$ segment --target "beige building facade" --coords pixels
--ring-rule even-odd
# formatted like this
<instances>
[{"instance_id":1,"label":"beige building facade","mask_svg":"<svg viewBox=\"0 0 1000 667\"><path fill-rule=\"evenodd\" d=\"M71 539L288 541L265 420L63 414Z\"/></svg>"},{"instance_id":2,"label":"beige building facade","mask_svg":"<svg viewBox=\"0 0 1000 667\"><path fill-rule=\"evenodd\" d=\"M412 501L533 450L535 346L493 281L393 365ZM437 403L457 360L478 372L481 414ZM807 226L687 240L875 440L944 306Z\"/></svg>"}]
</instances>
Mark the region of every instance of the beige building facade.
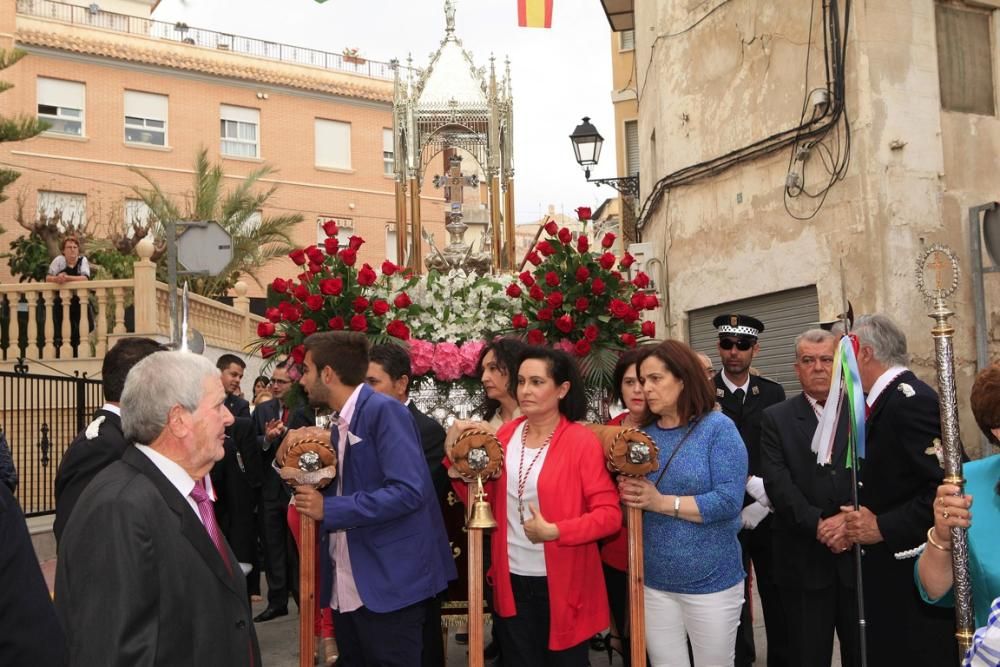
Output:
<instances>
[{"instance_id":1,"label":"beige building facade","mask_svg":"<svg viewBox=\"0 0 1000 667\"><path fill-rule=\"evenodd\" d=\"M265 163L277 169L260 186L278 186L261 215L303 214L304 220L294 232L296 246L318 242L321 222L336 218L345 237L354 234L366 238L360 260L374 264L396 258L392 128L392 67L344 53L328 53L154 20L154 0L123 0L95 5L79 0L71 4L41 0L9 0L0 8L0 39L5 47L20 47L29 55L1 76L15 87L3 95L4 115L34 114L53 124L49 131L28 141L0 144L0 161L23 174L7 192L11 199L0 205L0 216L7 231L0 239L3 249L24 232L13 219L19 195L29 216L55 208L87 221L98 237L127 232L130 222L147 214L131 188L145 184L131 169L139 168L178 199L191 191L195 153L204 146L211 161L221 162L230 188ZM439 192L425 188L421 203L426 230L444 237L444 206ZM261 283L297 272L292 262L278 259L260 271ZM264 289L248 279L250 297L263 297ZM11 280L6 262L0 268L0 284Z\"/></svg>"},{"instance_id":2,"label":"beige building facade","mask_svg":"<svg viewBox=\"0 0 1000 667\"><path fill-rule=\"evenodd\" d=\"M929 311L916 287L917 258L928 244L945 243L957 252L963 273L954 297L956 366L963 432L970 451L978 451L977 429L966 406L976 367L974 300L971 276L969 208L1000 199L1000 120L997 116L1000 3L996 0L956 1L896 0L874 3L835 1L844 63L842 89L825 71L834 51L824 51L824 33L832 17L823 17L822 3L760 0L707 6L700 2L602 0L605 7L624 5L634 26L642 241L651 243L658 262L651 269L666 304L660 325L672 336L705 345L705 314L734 303L780 309L784 296L798 304L788 316L803 325L841 313L845 295L857 313L886 312L901 324L908 336L913 369L933 385L935 370ZM1000 352L1000 285L995 275L985 275L988 349L991 360ZM787 345L779 351L790 368L793 350Z\"/></svg>"}]
</instances>

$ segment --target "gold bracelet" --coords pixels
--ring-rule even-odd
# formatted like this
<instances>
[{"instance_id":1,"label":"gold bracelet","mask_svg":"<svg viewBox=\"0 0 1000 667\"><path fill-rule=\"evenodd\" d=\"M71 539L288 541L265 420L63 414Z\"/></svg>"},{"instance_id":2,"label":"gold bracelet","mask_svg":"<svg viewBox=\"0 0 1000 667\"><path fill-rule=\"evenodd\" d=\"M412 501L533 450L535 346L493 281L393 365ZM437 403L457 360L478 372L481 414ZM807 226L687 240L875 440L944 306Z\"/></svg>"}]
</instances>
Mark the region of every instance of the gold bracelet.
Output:
<instances>
[{"instance_id":1,"label":"gold bracelet","mask_svg":"<svg viewBox=\"0 0 1000 667\"><path fill-rule=\"evenodd\" d=\"M927 543L939 550L947 552L953 551L950 545L946 547L939 544L933 539L933 534L934 526L928 529L927 536Z\"/></svg>"}]
</instances>

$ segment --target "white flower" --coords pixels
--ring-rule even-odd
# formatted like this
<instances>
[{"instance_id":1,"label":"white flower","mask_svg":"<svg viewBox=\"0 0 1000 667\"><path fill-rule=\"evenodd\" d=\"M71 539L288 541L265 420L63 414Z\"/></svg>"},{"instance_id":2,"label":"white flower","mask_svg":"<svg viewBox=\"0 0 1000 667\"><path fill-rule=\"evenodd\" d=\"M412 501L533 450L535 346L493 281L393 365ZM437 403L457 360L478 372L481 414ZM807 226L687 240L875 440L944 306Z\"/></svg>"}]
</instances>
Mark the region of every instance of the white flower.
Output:
<instances>
[{"instance_id":1,"label":"white flower","mask_svg":"<svg viewBox=\"0 0 1000 667\"><path fill-rule=\"evenodd\" d=\"M900 383L896 388L908 398L915 395L915 391L912 386L906 383Z\"/></svg>"}]
</instances>

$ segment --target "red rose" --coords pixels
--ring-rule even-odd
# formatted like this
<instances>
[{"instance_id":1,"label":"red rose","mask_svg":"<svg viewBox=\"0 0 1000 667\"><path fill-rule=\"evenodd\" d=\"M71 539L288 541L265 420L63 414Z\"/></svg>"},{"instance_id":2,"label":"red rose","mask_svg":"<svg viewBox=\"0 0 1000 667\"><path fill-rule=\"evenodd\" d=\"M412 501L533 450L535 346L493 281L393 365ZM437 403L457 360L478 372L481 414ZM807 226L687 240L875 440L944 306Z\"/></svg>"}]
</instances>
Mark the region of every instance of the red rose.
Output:
<instances>
[{"instance_id":1,"label":"red rose","mask_svg":"<svg viewBox=\"0 0 1000 667\"><path fill-rule=\"evenodd\" d=\"M535 280L529 271L525 271L519 274L519 279L525 286L530 287L535 284Z\"/></svg>"},{"instance_id":2,"label":"red rose","mask_svg":"<svg viewBox=\"0 0 1000 667\"><path fill-rule=\"evenodd\" d=\"M289 285L287 281L281 278L275 278L271 285L272 290L277 293L287 293Z\"/></svg>"},{"instance_id":3,"label":"red rose","mask_svg":"<svg viewBox=\"0 0 1000 667\"><path fill-rule=\"evenodd\" d=\"M537 301L544 299L544 294L541 288L536 284L531 286L529 292L529 296L533 299Z\"/></svg>"},{"instance_id":4,"label":"red rose","mask_svg":"<svg viewBox=\"0 0 1000 667\"><path fill-rule=\"evenodd\" d=\"M549 294L547 298L547 302L552 309L558 308L563 305L564 298L561 292L556 291Z\"/></svg>"},{"instance_id":5,"label":"red rose","mask_svg":"<svg viewBox=\"0 0 1000 667\"><path fill-rule=\"evenodd\" d=\"M275 332L275 328L274 323L269 321L259 323L257 329L257 334L259 338L264 338L272 336Z\"/></svg>"},{"instance_id":6,"label":"red rose","mask_svg":"<svg viewBox=\"0 0 1000 667\"><path fill-rule=\"evenodd\" d=\"M373 313L377 316L381 316L386 314L390 308L389 303L381 299L377 299L372 302L371 306Z\"/></svg>"},{"instance_id":7,"label":"red rose","mask_svg":"<svg viewBox=\"0 0 1000 667\"><path fill-rule=\"evenodd\" d=\"M580 266L576 271L575 276L578 283L584 283L589 279L590 275L590 271L585 267Z\"/></svg>"},{"instance_id":8,"label":"red rose","mask_svg":"<svg viewBox=\"0 0 1000 667\"><path fill-rule=\"evenodd\" d=\"M305 272L298 274L296 277L297 280L304 283L309 281L313 275L309 271L305 271Z\"/></svg>"},{"instance_id":9,"label":"red rose","mask_svg":"<svg viewBox=\"0 0 1000 667\"><path fill-rule=\"evenodd\" d=\"M307 286L302 284L300 284L294 288L293 292L293 296L297 299L301 301L305 301L310 294L310 292Z\"/></svg>"},{"instance_id":10,"label":"red rose","mask_svg":"<svg viewBox=\"0 0 1000 667\"><path fill-rule=\"evenodd\" d=\"M318 329L317 323L311 319L304 319L300 326L301 331L304 335L308 335L316 332Z\"/></svg>"},{"instance_id":11,"label":"red rose","mask_svg":"<svg viewBox=\"0 0 1000 667\"><path fill-rule=\"evenodd\" d=\"M544 230L551 236L556 236L558 232L558 225L553 220L549 220L544 226Z\"/></svg>"},{"instance_id":12,"label":"red rose","mask_svg":"<svg viewBox=\"0 0 1000 667\"><path fill-rule=\"evenodd\" d=\"M647 310L653 310L659 306L658 297L654 294L647 294L645 297L644 308Z\"/></svg>"},{"instance_id":13,"label":"red rose","mask_svg":"<svg viewBox=\"0 0 1000 667\"><path fill-rule=\"evenodd\" d=\"M339 330L343 330L345 325L343 317L339 316L335 316L329 320L328 325L330 329L335 331Z\"/></svg>"},{"instance_id":14,"label":"red rose","mask_svg":"<svg viewBox=\"0 0 1000 667\"><path fill-rule=\"evenodd\" d=\"M410 332L407 326L400 320L396 319L389 322L386 328L386 331L389 335L402 340L409 340L410 336Z\"/></svg>"},{"instance_id":15,"label":"red rose","mask_svg":"<svg viewBox=\"0 0 1000 667\"><path fill-rule=\"evenodd\" d=\"M640 292L636 292L631 296L630 302L633 307L637 309L643 309L645 306L645 295Z\"/></svg>"},{"instance_id":16,"label":"red rose","mask_svg":"<svg viewBox=\"0 0 1000 667\"><path fill-rule=\"evenodd\" d=\"M413 303L407 293L403 292L396 296L394 300L394 304L397 308L404 309L409 307Z\"/></svg>"},{"instance_id":17,"label":"red rose","mask_svg":"<svg viewBox=\"0 0 1000 667\"><path fill-rule=\"evenodd\" d=\"M542 259L536 251L531 251L527 256L527 260L536 266L540 265L542 263Z\"/></svg>"},{"instance_id":18,"label":"red rose","mask_svg":"<svg viewBox=\"0 0 1000 667\"><path fill-rule=\"evenodd\" d=\"M522 292L521 288L515 283L512 283L507 287L506 292L507 296L514 298L518 298L521 296Z\"/></svg>"},{"instance_id":19,"label":"red rose","mask_svg":"<svg viewBox=\"0 0 1000 667\"><path fill-rule=\"evenodd\" d=\"M622 274L617 271L611 271L610 274L613 283L617 284L621 283L622 279Z\"/></svg>"},{"instance_id":20,"label":"red rose","mask_svg":"<svg viewBox=\"0 0 1000 667\"><path fill-rule=\"evenodd\" d=\"M636 338L633 334L629 333L624 333L620 335L621 342L627 347L631 348L635 347L636 343Z\"/></svg>"},{"instance_id":21,"label":"red rose","mask_svg":"<svg viewBox=\"0 0 1000 667\"><path fill-rule=\"evenodd\" d=\"M650 283L650 278L646 273L639 271L635 277L632 281L633 285L640 289L644 289L648 287Z\"/></svg>"},{"instance_id":22,"label":"red rose","mask_svg":"<svg viewBox=\"0 0 1000 667\"><path fill-rule=\"evenodd\" d=\"M609 306L609 310L614 317L623 318L628 314L629 305L620 299L612 299Z\"/></svg>"},{"instance_id":23,"label":"red rose","mask_svg":"<svg viewBox=\"0 0 1000 667\"><path fill-rule=\"evenodd\" d=\"M391 276L396 273L400 269L397 265L387 260L382 263L381 268L381 272L386 276Z\"/></svg>"},{"instance_id":24,"label":"red rose","mask_svg":"<svg viewBox=\"0 0 1000 667\"><path fill-rule=\"evenodd\" d=\"M558 274L552 271L550 271L545 274L545 281L547 285L553 287L558 286L560 282Z\"/></svg>"},{"instance_id":25,"label":"red rose","mask_svg":"<svg viewBox=\"0 0 1000 667\"><path fill-rule=\"evenodd\" d=\"M652 338L655 336L655 323L652 321L644 321L641 326L641 331L643 335Z\"/></svg>"},{"instance_id":26,"label":"red rose","mask_svg":"<svg viewBox=\"0 0 1000 667\"><path fill-rule=\"evenodd\" d=\"M536 317L538 321L551 321L553 318L553 313L552 309L548 308L541 308L537 313Z\"/></svg>"},{"instance_id":27,"label":"red rose","mask_svg":"<svg viewBox=\"0 0 1000 667\"><path fill-rule=\"evenodd\" d=\"M275 355L277 351L276 348L269 346L261 346L260 351L261 357L265 359L269 358Z\"/></svg>"},{"instance_id":28,"label":"red rose","mask_svg":"<svg viewBox=\"0 0 1000 667\"><path fill-rule=\"evenodd\" d=\"M343 287L343 279L338 277L336 278L332 278L324 279L319 282L320 291L325 295L332 296L338 296L342 293Z\"/></svg>"},{"instance_id":29,"label":"red rose","mask_svg":"<svg viewBox=\"0 0 1000 667\"><path fill-rule=\"evenodd\" d=\"M352 301L352 307L356 313L362 313L366 310L369 305L369 301L364 297L359 296Z\"/></svg>"},{"instance_id":30,"label":"red rose","mask_svg":"<svg viewBox=\"0 0 1000 667\"><path fill-rule=\"evenodd\" d=\"M586 221L590 220L592 216L592 210L588 207L580 207L575 210L580 221Z\"/></svg>"},{"instance_id":31,"label":"red rose","mask_svg":"<svg viewBox=\"0 0 1000 667\"><path fill-rule=\"evenodd\" d=\"M265 310L265 316L270 322L275 323L280 322L282 318L281 315L281 311L277 308L272 307Z\"/></svg>"},{"instance_id":32,"label":"red rose","mask_svg":"<svg viewBox=\"0 0 1000 667\"><path fill-rule=\"evenodd\" d=\"M606 270L610 269L614 266L616 259L613 253L607 252L598 257L598 262L601 267Z\"/></svg>"},{"instance_id":33,"label":"red rose","mask_svg":"<svg viewBox=\"0 0 1000 667\"><path fill-rule=\"evenodd\" d=\"M543 332L538 329L531 329L528 333L527 338L528 342L533 345L542 345L545 341L545 337Z\"/></svg>"},{"instance_id":34,"label":"red rose","mask_svg":"<svg viewBox=\"0 0 1000 667\"><path fill-rule=\"evenodd\" d=\"M561 242L565 244L569 244L572 240L572 234L568 228L562 227L558 233L558 237Z\"/></svg>"},{"instance_id":35,"label":"red rose","mask_svg":"<svg viewBox=\"0 0 1000 667\"><path fill-rule=\"evenodd\" d=\"M325 261L325 253L315 246L310 246L305 249L305 253L310 263L321 264Z\"/></svg>"},{"instance_id":36,"label":"red rose","mask_svg":"<svg viewBox=\"0 0 1000 667\"><path fill-rule=\"evenodd\" d=\"M305 251L300 248L296 248L289 253L289 256L295 264L301 266L306 264L306 258Z\"/></svg>"},{"instance_id":37,"label":"red rose","mask_svg":"<svg viewBox=\"0 0 1000 667\"><path fill-rule=\"evenodd\" d=\"M283 312L283 317L286 321L294 323L300 320L302 316L302 312L299 307L291 306Z\"/></svg>"},{"instance_id":38,"label":"red rose","mask_svg":"<svg viewBox=\"0 0 1000 667\"><path fill-rule=\"evenodd\" d=\"M301 344L294 347L291 351L290 355L294 363L298 364L302 364L304 362L305 352L305 346Z\"/></svg>"},{"instance_id":39,"label":"red rose","mask_svg":"<svg viewBox=\"0 0 1000 667\"><path fill-rule=\"evenodd\" d=\"M640 317L639 312L635 308L629 307L627 312L624 318L623 318L626 323L631 324L637 321Z\"/></svg>"},{"instance_id":40,"label":"red rose","mask_svg":"<svg viewBox=\"0 0 1000 667\"><path fill-rule=\"evenodd\" d=\"M604 235L601 242L601 246L606 249L609 249L613 246L617 236L613 233L609 232Z\"/></svg>"},{"instance_id":41,"label":"red rose","mask_svg":"<svg viewBox=\"0 0 1000 667\"><path fill-rule=\"evenodd\" d=\"M587 340L592 342L597 340L599 333L598 327L593 324L589 324L584 329L584 338Z\"/></svg>"},{"instance_id":42,"label":"red rose","mask_svg":"<svg viewBox=\"0 0 1000 667\"><path fill-rule=\"evenodd\" d=\"M338 228L335 220L330 219L323 223L322 227L327 237L336 237L338 233Z\"/></svg>"},{"instance_id":43,"label":"red rose","mask_svg":"<svg viewBox=\"0 0 1000 667\"><path fill-rule=\"evenodd\" d=\"M528 320L526 316L522 313L518 313L513 316L512 321L512 326L516 329L523 329L527 328L528 324Z\"/></svg>"},{"instance_id":44,"label":"red rose","mask_svg":"<svg viewBox=\"0 0 1000 667\"><path fill-rule=\"evenodd\" d=\"M558 318L555 322L555 327L563 333L568 334L572 330L573 326L573 320L567 313Z\"/></svg>"},{"instance_id":45,"label":"red rose","mask_svg":"<svg viewBox=\"0 0 1000 667\"><path fill-rule=\"evenodd\" d=\"M373 285L377 277L375 272L369 264L365 263L358 273L357 280L358 284L362 286L369 286Z\"/></svg>"},{"instance_id":46,"label":"red rose","mask_svg":"<svg viewBox=\"0 0 1000 667\"><path fill-rule=\"evenodd\" d=\"M321 272L323 268L322 264L315 263L310 261L308 265L308 273L305 279L306 280L312 276Z\"/></svg>"},{"instance_id":47,"label":"red rose","mask_svg":"<svg viewBox=\"0 0 1000 667\"><path fill-rule=\"evenodd\" d=\"M554 254L556 250L548 241L542 240L537 244L536 249L540 253L545 256L550 256Z\"/></svg>"},{"instance_id":48,"label":"red rose","mask_svg":"<svg viewBox=\"0 0 1000 667\"><path fill-rule=\"evenodd\" d=\"M591 284L591 289L592 293L596 296L601 296L604 292L606 287L604 282L599 278L595 278Z\"/></svg>"},{"instance_id":49,"label":"red rose","mask_svg":"<svg viewBox=\"0 0 1000 667\"><path fill-rule=\"evenodd\" d=\"M307 307L312 311L317 311L322 308L324 303L324 299L322 295L314 294L310 294L305 301Z\"/></svg>"},{"instance_id":50,"label":"red rose","mask_svg":"<svg viewBox=\"0 0 1000 667\"><path fill-rule=\"evenodd\" d=\"M627 251L622 258L620 264L622 269L627 269L635 262L635 258L630 254Z\"/></svg>"},{"instance_id":51,"label":"red rose","mask_svg":"<svg viewBox=\"0 0 1000 667\"><path fill-rule=\"evenodd\" d=\"M351 250L357 251L365 242L363 238L358 236L350 236L348 243Z\"/></svg>"},{"instance_id":52,"label":"red rose","mask_svg":"<svg viewBox=\"0 0 1000 667\"><path fill-rule=\"evenodd\" d=\"M581 339L575 343L574 350L576 355L582 357L587 355L591 350L591 346L590 342L586 339Z\"/></svg>"},{"instance_id":53,"label":"red rose","mask_svg":"<svg viewBox=\"0 0 1000 667\"><path fill-rule=\"evenodd\" d=\"M355 331L362 332L366 331L368 327L367 320L364 315L357 314L351 317L350 324L351 330Z\"/></svg>"},{"instance_id":54,"label":"red rose","mask_svg":"<svg viewBox=\"0 0 1000 667\"><path fill-rule=\"evenodd\" d=\"M357 256L356 251L350 248L345 248L338 253L339 257L344 264L348 266L354 266L356 262Z\"/></svg>"},{"instance_id":55,"label":"red rose","mask_svg":"<svg viewBox=\"0 0 1000 667\"><path fill-rule=\"evenodd\" d=\"M577 248L578 252L582 254L588 252L589 248L589 241L587 236L581 235L577 240Z\"/></svg>"},{"instance_id":56,"label":"red rose","mask_svg":"<svg viewBox=\"0 0 1000 667\"><path fill-rule=\"evenodd\" d=\"M333 256L337 254L339 247L338 239L335 236L324 239L324 249L328 255Z\"/></svg>"},{"instance_id":57,"label":"red rose","mask_svg":"<svg viewBox=\"0 0 1000 667\"><path fill-rule=\"evenodd\" d=\"M584 312L588 310L589 306L589 300L585 297L578 297L575 302L574 306L577 311Z\"/></svg>"}]
</instances>

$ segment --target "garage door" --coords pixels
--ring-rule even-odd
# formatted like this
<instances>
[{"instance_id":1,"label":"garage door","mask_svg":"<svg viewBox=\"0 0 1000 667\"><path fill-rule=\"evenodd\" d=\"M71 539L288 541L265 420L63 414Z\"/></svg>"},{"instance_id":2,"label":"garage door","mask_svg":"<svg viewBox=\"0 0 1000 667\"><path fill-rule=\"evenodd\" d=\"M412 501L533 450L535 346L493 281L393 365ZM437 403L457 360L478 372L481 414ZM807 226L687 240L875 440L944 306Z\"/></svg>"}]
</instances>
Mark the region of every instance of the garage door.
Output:
<instances>
[{"instance_id":1,"label":"garage door","mask_svg":"<svg viewBox=\"0 0 1000 667\"><path fill-rule=\"evenodd\" d=\"M794 342L796 337L804 331L817 325L819 317L817 292L815 286L808 286L738 301L734 301L689 312L689 341L694 349L709 355L717 369L721 367L717 347L718 335L711 321L720 314L740 313L756 317L764 323L765 329L760 338L760 350L752 365L763 375L781 383L789 396L796 394L801 390L794 372Z\"/></svg>"}]
</instances>

